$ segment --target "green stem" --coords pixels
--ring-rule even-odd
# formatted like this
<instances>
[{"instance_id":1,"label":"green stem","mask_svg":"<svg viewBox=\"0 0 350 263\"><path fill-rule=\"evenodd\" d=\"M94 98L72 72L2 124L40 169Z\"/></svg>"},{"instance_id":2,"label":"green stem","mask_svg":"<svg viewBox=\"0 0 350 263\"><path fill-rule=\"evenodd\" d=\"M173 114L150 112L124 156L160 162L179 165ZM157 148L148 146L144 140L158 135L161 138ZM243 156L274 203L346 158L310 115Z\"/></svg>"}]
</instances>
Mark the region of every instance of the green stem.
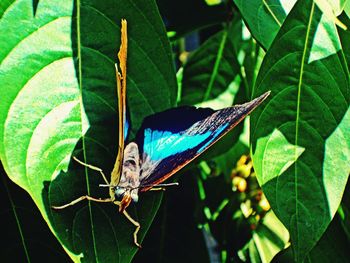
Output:
<instances>
[{"instance_id":1,"label":"green stem","mask_svg":"<svg viewBox=\"0 0 350 263\"><path fill-rule=\"evenodd\" d=\"M228 33L226 29L224 32L223 30L223 34L218 51L216 58L216 59L212 73L210 79L207 89L204 96L203 101L205 101L209 99L213 86L215 80L218 73L219 68L225 45L226 44L227 36Z\"/></svg>"}]
</instances>

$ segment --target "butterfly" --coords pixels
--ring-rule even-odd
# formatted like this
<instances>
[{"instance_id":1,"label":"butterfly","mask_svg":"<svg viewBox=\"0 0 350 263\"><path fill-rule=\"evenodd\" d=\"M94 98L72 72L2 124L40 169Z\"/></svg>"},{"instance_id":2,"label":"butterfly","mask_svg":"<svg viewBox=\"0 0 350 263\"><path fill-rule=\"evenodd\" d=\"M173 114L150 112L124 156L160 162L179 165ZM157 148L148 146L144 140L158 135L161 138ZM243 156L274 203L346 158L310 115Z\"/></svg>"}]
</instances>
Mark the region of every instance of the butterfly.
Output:
<instances>
[{"instance_id":1,"label":"butterfly","mask_svg":"<svg viewBox=\"0 0 350 263\"><path fill-rule=\"evenodd\" d=\"M118 96L119 128L119 144L117 157L109 182L101 169L92 165L83 162L73 157L78 163L100 172L106 184L101 186L109 187L110 198L100 199L88 196L82 196L67 204L60 206L54 206L55 209L62 209L75 204L85 199L98 202L111 202L119 206L119 209L136 228L133 235L135 245L141 247L137 239L137 234L141 225L129 215L126 210L130 203L138 201L140 193L159 188L177 184L173 183L163 184L163 182L189 163L206 150L232 129L269 96L269 91L253 100L241 105L237 105L219 110L213 110L209 108L198 108L190 106L175 108L146 117L137 133L135 141L125 144L129 128L129 124L126 117L126 72L127 50L127 22L123 19L121 23L121 45L118 53L119 67L116 63L116 76ZM121 197L121 201L116 200Z\"/></svg>"}]
</instances>

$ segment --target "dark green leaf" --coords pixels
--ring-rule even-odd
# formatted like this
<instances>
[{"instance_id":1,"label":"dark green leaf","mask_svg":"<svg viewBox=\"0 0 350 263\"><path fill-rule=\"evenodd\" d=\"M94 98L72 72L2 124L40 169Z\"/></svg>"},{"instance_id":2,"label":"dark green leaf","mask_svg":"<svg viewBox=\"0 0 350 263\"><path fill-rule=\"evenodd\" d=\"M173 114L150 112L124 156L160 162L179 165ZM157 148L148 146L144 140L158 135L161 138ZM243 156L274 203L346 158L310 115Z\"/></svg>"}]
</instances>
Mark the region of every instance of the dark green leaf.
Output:
<instances>
[{"instance_id":1,"label":"dark green leaf","mask_svg":"<svg viewBox=\"0 0 350 263\"><path fill-rule=\"evenodd\" d=\"M0 164L0 176L2 177L0 181L0 201L1 227L1 237L7 242L2 242L2 246L0 247L1 261L6 262L52 262L53 256L56 262L65 262L69 261L69 257L61 247L61 245L58 241L52 234L30 196L21 188L16 185L6 176L5 172Z\"/></svg>"},{"instance_id":2,"label":"dark green leaf","mask_svg":"<svg viewBox=\"0 0 350 263\"><path fill-rule=\"evenodd\" d=\"M2 17L4 13L15 0L4 0L0 1L0 18Z\"/></svg>"},{"instance_id":3,"label":"dark green leaf","mask_svg":"<svg viewBox=\"0 0 350 263\"><path fill-rule=\"evenodd\" d=\"M348 177L350 160L350 113L349 109L350 99L349 74L339 40L336 28L332 21L322 14L313 1L300 1L295 6L287 18L265 58L260 70L255 89L255 96L269 90L273 91L268 101L254 112L251 119L254 166L260 183L275 213L288 229L290 233L296 261L301 261L318 241L331 221L339 206Z\"/></svg>"},{"instance_id":4,"label":"dark green leaf","mask_svg":"<svg viewBox=\"0 0 350 263\"><path fill-rule=\"evenodd\" d=\"M99 189L98 184L103 183L99 174L83 168L76 164L69 164L72 151L76 147L75 155L89 163L102 167L107 175L112 168L117 152L117 104L114 65L120 42L120 20L125 17L128 21L129 44L128 77L128 103L132 127L132 137L145 116L170 107L174 105L177 92L170 48L161 19L154 2L145 0L136 2L131 0L87 1L39 1L34 17L33 1L24 0L13 3L0 19L0 31L5 33L0 36L0 81L2 89L2 102L0 106L0 156L9 177L30 194L50 227L74 261L82 257L89 262L129 262L137 250L132 240L133 226L117 211L117 207L110 204L92 204L85 202L61 211L53 211L50 206L63 204L85 194L103 198L108 196L106 188ZM128 210L141 224L139 240L142 240L158 208L161 194L157 193L148 193L141 196L139 204ZM75 146L81 137L81 143Z\"/></svg>"},{"instance_id":5,"label":"dark green leaf","mask_svg":"<svg viewBox=\"0 0 350 263\"><path fill-rule=\"evenodd\" d=\"M242 16L254 37L266 50L269 48L285 19L287 15L297 0L280 1L276 0L267 1L261 0L233 0L239 9Z\"/></svg>"},{"instance_id":6,"label":"dark green leaf","mask_svg":"<svg viewBox=\"0 0 350 263\"><path fill-rule=\"evenodd\" d=\"M334 262L338 262L340 263L349 261L350 253L349 249L350 245L350 242L343 230L341 226L339 215L336 215L328 227L326 231L315 247L311 251L308 256L308 262L317 262L321 263Z\"/></svg>"},{"instance_id":7,"label":"dark green leaf","mask_svg":"<svg viewBox=\"0 0 350 263\"><path fill-rule=\"evenodd\" d=\"M271 262L272 263L282 263L280 262L287 263L293 263L295 262L293 256L293 251L291 247L292 246L288 246L288 247L280 252L275 256Z\"/></svg>"},{"instance_id":8,"label":"dark green leaf","mask_svg":"<svg viewBox=\"0 0 350 263\"><path fill-rule=\"evenodd\" d=\"M234 43L235 38L239 37L241 28L231 25L216 34L210 38L197 49L190 57L183 70L182 85L181 104L187 104L191 105L215 98L224 92L224 91L229 89L229 85L239 73L239 64L237 60Z\"/></svg>"}]
</instances>

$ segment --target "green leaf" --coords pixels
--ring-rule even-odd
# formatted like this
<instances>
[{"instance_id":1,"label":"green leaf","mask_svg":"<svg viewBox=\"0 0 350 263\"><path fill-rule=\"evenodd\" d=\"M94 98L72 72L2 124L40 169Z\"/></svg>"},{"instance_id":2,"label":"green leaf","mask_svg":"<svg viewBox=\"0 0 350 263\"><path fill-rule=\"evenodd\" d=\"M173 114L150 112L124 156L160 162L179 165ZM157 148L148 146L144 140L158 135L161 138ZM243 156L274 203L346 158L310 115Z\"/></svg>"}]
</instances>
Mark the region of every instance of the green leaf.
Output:
<instances>
[{"instance_id":1,"label":"green leaf","mask_svg":"<svg viewBox=\"0 0 350 263\"><path fill-rule=\"evenodd\" d=\"M196 50L190 57L183 70L182 81L182 89L181 104L193 105L194 104L203 102L217 97L226 90L229 94L229 85L239 73L240 68L236 56L234 41L235 37L240 36L239 29L232 24L211 37ZM228 106L232 105L232 98L230 102Z\"/></svg>"},{"instance_id":2,"label":"green leaf","mask_svg":"<svg viewBox=\"0 0 350 263\"><path fill-rule=\"evenodd\" d=\"M30 194L50 228L74 261L84 258L88 262L129 262L137 250L131 237L135 227L119 213L116 206L109 204L91 204L85 201L75 206L59 211L53 211L51 205L61 205L85 194L103 198L109 196L106 188L98 188L99 183L104 183L99 174L70 162L72 153L79 158L102 168L107 175L112 169L116 155L118 142L116 85L114 65L120 43L120 20L125 17L128 21L129 48L128 55L128 103L132 128L131 139L146 115L174 106L176 97L176 81L171 56L170 46L160 17L154 2L145 0L136 2L128 0L90 1L40 1L35 12L32 0L18 0L8 7L0 21L0 31L5 33L0 38L0 81L2 89L2 102L0 106L0 157L9 177ZM130 214L142 224L138 240L142 240L159 206L161 193L148 193L141 196L140 203L129 208Z\"/></svg>"},{"instance_id":3,"label":"green leaf","mask_svg":"<svg viewBox=\"0 0 350 263\"><path fill-rule=\"evenodd\" d=\"M349 174L350 154L349 106L350 100L349 73L334 23L321 13L313 1L302 1L294 6L265 57L255 87L255 96L268 90L272 91L269 100L252 114L251 121L254 165L261 185L275 213L288 229L290 233L296 261L301 261L318 241L331 221L340 203Z\"/></svg>"},{"instance_id":4,"label":"green leaf","mask_svg":"<svg viewBox=\"0 0 350 263\"><path fill-rule=\"evenodd\" d=\"M344 11L347 16L350 17L350 2L348 1L346 1L346 3L344 7Z\"/></svg>"},{"instance_id":5,"label":"green leaf","mask_svg":"<svg viewBox=\"0 0 350 263\"><path fill-rule=\"evenodd\" d=\"M350 255L349 248L350 244L349 227L349 215L348 211L349 203L349 188L350 184L348 183L344 192L341 208L338 209L343 211L339 212L335 216L325 232L314 248L311 250L306 259L305 262L347 262ZM275 257L273 262L293 262L293 260L287 259L281 253ZM286 252L289 250L288 254L292 254L292 250L289 248L282 252Z\"/></svg>"},{"instance_id":6,"label":"green leaf","mask_svg":"<svg viewBox=\"0 0 350 263\"><path fill-rule=\"evenodd\" d=\"M279 30L285 19L287 15L292 8L296 1L297 0L286 0L280 1L274 0L270 1L262 0L232 0L237 6L250 31L255 38L267 51Z\"/></svg>"},{"instance_id":7,"label":"green leaf","mask_svg":"<svg viewBox=\"0 0 350 263\"><path fill-rule=\"evenodd\" d=\"M15 0L2 0L0 3L0 19L4 13L7 9L14 1Z\"/></svg>"}]
</instances>

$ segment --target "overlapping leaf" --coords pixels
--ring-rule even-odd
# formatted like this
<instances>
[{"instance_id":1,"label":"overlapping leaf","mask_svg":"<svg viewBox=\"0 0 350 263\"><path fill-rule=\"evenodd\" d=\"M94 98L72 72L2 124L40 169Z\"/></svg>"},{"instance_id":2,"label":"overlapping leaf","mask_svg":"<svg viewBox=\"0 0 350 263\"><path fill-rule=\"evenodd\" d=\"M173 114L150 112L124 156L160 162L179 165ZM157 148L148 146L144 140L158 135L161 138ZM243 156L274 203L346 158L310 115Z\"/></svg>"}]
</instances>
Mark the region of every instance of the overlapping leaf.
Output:
<instances>
[{"instance_id":1,"label":"overlapping leaf","mask_svg":"<svg viewBox=\"0 0 350 263\"><path fill-rule=\"evenodd\" d=\"M285 19L287 15L297 0L280 0L282 1L275 0L271 1L259 0L233 0L239 9L241 14L254 37L266 50L269 48Z\"/></svg>"},{"instance_id":2,"label":"overlapping leaf","mask_svg":"<svg viewBox=\"0 0 350 263\"><path fill-rule=\"evenodd\" d=\"M133 226L119 214L116 208L109 204L102 205L83 203L62 211L52 211L51 205L60 205L87 193L99 197L108 197L106 189L98 189L98 184L103 182L98 174L69 163L74 148L77 156L92 164L102 167L107 174L112 169L117 149L117 104L114 65L120 42L120 20L125 17L129 23L128 98L132 128L131 138L145 116L172 106L175 102L176 85L168 41L161 20L154 2L125 0L113 1L40 1L34 9L32 0L18 0L7 6L0 22L1 35L0 40L0 77L2 100L0 107L0 148L1 160L10 178L30 194L47 222L73 260L83 259L90 262L129 262L136 251L132 238ZM160 194L145 194L139 206L132 207L130 212L142 225L140 239L144 236L159 206Z\"/></svg>"},{"instance_id":3,"label":"overlapping leaf","mask_svg":"<svg viewBox=\"0 0 350 263\"><path fill-rule=\"evenodd\" d=\"M318 241L331 221L339 205L348 178L350 158L349 109L350 98L349 73L334 23L325 16L312 1L301 1L296 4L283 25L264 60L256 83L255 95L268 90L272 91L270 100L263 106L257 109L251 118L254 165L261 185L276 214L290 231L296 261L301 261Z\"/></svg>"},{"instance_id":4,"label":"overlapping leaf","mask_svg":"<svg viewBox=\"0 0 350 263\"><path fill-rule=\"evenodd\" d=\"M253 233L252 238L249 243L250 257L256 257L258 262L270 262L276 254L286 246L289 240L289 235L286 229L276 217L273 211L269 211L265 216L262 223ZM253 259L250 260L253 261Z\"/></svg>"}]
</instances>

